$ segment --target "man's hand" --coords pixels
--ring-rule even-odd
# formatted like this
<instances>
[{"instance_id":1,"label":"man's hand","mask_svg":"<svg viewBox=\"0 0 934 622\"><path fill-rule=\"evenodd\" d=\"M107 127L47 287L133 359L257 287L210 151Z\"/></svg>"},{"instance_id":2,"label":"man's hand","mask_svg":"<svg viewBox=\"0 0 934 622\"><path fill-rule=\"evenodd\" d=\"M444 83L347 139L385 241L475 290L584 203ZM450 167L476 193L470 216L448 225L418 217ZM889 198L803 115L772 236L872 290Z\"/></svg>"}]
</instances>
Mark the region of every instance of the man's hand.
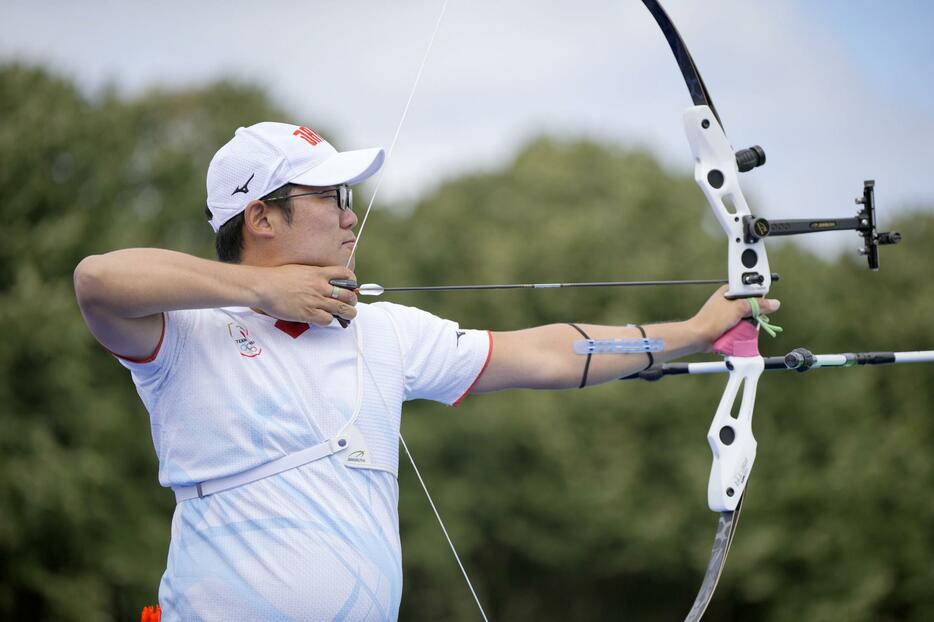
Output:
<instances>
[{"instance_id":1,"label":"man's hand","mask_svg":"<svg viewBox=\"0 0 934 622\"><path fill-rule=\"evenodd\" d=\"M746 317L752 317L752 311L750 303L746 299L734 300L728 300L724 296L728 288L725 284L713 294L698 312L690 321L697 331L701 344L705 351L709 351L714 341ZM778 310L780 306L780 300L763 298L758 300L761 314L767 315Z\"/></svg>"},{"instance_id":2,"label":"man's hand","mask_svg":"<svg viewBox=\"0 0 934 622\"><path fill-rule=\"evenodd\" d=\"M258 288L259 310L278 319L302 322L309 322L321 326L328 326L336 315L349 321L356 317L357 296L352 291L331 285L329 281L335 279L357 280L354 273L343 266L323 267L290 264L276 267L262 268L263 273ZM335 293L339 296L336 300L331 295Z\"/></svg>"}]
</instances>

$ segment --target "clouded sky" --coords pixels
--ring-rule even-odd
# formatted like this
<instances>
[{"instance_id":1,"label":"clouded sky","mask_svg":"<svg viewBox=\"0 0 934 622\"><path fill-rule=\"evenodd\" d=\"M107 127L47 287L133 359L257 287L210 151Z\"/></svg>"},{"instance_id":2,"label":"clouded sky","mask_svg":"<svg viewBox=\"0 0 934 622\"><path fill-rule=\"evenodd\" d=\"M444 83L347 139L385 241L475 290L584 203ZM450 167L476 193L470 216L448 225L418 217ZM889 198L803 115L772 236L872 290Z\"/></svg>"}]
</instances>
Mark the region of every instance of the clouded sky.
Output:
<instances>
[{"instance_id":1,"label":"clouded sky","mask_svg":"<svg viewBox=\"0 0 934 622\"><path fill-rule=\"evenodd\" d=\"M754 212L771 218L851 215L864 178L875 178L882 226L903 206L934 203L934 3L926 1L805 0L666 0L665 5L692 52L735 148L761 143L768 155L768 164L741 179ZM168 0L127 2L8 2L0 30L0 61L25 60L47 64L75 79L91 93L108 84L135 96L151 86L187 86L226 76L259 85L295 117L287 120L330 130L339 149L389 145L442 3L438 0L379 2L374 0L181 2ZM663 36L639 0L523 1L451 0L380 192L384 200L406 201L452 175L506 163L529 138L545 133L558 137L588 136L608 142L649 147L673 170L689 172L692 165L680 118L691 102ZM857 246L856 233L839 233L826 240L849 250Z\"/></svg>"}]
</instances>

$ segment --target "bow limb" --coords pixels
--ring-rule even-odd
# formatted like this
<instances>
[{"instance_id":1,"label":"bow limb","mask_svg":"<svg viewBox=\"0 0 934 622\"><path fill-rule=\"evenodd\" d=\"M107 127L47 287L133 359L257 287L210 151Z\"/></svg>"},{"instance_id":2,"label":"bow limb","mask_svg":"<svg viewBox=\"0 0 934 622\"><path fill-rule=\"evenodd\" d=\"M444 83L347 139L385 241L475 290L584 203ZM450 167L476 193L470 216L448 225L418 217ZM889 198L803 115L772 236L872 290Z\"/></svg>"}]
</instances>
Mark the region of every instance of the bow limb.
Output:
<instances>
[{"instance_id":1,"label":"bow limb","mask_svg":"<svg viewBox=\"0 0 934 622\"><path fill-rule=\"evenodd\" d=\"M696 622L700 620L705 612L712 598L724 566L735 532L742 506L743 497L740 497L735 510L722 512L720 516L711 553L702 583L694 602L684 622Z\"/></svg>"}]
</instances>

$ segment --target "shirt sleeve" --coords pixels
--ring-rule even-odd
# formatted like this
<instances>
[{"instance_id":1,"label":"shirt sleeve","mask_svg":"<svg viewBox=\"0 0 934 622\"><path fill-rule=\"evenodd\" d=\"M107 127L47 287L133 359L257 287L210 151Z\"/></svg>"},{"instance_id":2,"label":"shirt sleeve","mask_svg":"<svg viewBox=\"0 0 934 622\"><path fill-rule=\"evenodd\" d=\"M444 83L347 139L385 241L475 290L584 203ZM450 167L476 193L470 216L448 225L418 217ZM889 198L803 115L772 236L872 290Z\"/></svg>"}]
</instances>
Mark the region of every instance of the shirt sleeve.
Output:
<instances>
[{"instance_id":1,"label":"shirt sleeve","mask_svg":"<svg viewBox=\"0 0 934 622\"><path fill-rule=\"evenodd\" d=\"M194 327L197 320L197 310L176 310L162 313L163 325L161 338L153 353L143 359L135 359L121 356L115 353L111 352L118 362L130 371L139 384L161 383L178 357Z\"/></svg>"},{"instance_id":2,"label":"shirt sleeve","mask_svg":"<svg viewBox=\"0 0 934 622\"><path fill-rule=\"evenodd\" d=\"M383 302L373 304L389 313L399 337L402 354L405 400L426 399L456 406L466 396L477 381L488 363L492 350L492 340L489 331L463 329L455 322L440 318L421 309Z\"/></svg>"}]
</instances>

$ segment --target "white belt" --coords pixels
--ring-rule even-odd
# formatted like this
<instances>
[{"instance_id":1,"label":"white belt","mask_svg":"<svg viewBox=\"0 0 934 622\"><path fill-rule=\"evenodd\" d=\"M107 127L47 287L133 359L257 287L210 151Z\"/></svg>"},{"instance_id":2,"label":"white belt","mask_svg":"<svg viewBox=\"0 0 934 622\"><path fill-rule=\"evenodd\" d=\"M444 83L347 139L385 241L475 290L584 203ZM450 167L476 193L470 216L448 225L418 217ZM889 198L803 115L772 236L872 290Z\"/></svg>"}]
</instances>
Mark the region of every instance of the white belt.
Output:
<instances>
[{"instance_id":1,"label":"white belt","mask_svg":"<svg viewBox=\"0 0 934 622\"><path fill-rule=\"evenodd\" d=\"M320 459L347 450L353 433L351 426L350 434L340 434L329 440L245 471L240 473L211 480L200 482L190 486L180 487L173 487L177 502L198 498L202 498L216 493L234 488L301 466Z\"/></svg>"}]
</instances>

